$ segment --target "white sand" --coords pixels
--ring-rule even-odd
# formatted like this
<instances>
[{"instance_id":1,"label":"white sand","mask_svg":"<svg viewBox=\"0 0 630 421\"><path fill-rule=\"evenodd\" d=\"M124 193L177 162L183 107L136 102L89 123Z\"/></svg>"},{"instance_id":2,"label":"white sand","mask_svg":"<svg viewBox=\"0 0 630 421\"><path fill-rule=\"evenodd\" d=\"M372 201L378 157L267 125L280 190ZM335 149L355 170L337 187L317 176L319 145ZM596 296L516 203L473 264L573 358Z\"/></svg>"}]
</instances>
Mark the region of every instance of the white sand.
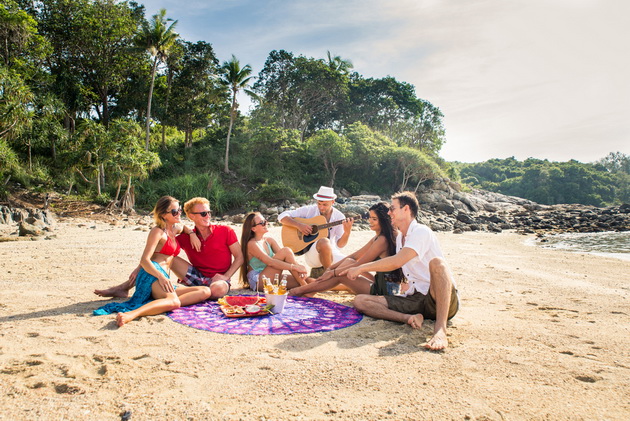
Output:
<instances>
[{"instance_id":1,"label":"white sand","mask_svg":"<svg viewBox=\"0 0 630 421\"><path fill-rule=\"evenodd\" d=\"M106 302L91 291L122 282L137 263L147 234L132 225L125 227L93 222L78 228L79 220L60 222L55 240L0 243L0 420L32 419L117 420L127 410L133 419L329 419L620 419L630 419L630 261L541 249L523 244L525 237L509 233L439 234L443 250L457 278L463 306L449 327L450 348L444 353L428 352L418 346L433 332L431 321L420 332L396 323L365 318L359 324L333 332L304 335L236 336L199 331L176 323L165 316L144 317L117 330L113 316L91 317L91 311ZM372 237L370 231L355 231L346 250L353 251ZM351 304L350 294L328 293L317 296ZM272 228L272 235L279 240L279 228Z\"/></svg>"}]
</instances>

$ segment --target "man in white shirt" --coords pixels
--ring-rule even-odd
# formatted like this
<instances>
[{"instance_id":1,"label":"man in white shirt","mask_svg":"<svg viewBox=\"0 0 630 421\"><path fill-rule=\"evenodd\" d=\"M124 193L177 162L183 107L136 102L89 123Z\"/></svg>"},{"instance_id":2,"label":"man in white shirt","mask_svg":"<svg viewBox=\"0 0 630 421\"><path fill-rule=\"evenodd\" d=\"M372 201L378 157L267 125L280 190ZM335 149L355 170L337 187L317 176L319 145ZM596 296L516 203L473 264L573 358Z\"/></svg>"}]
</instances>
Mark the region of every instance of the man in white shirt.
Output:
<instances>
[{"instance_id":1,"label":"man in white shirt","mask_svg":"<svg viewBox=\"0 0 630 421\"><path fill-rule=\"evenodd\" d=\"M304 206L294 210L290 210L283 212L278 216L278 220L284 225L296 228L305 236L311 235L313 226L299 221L293 218L312 218L316 216L323 215L328 223L339 221L344 222L328 229L328 237L319 239L310 245L307 251L303 252L306 264L312 268L317 268L322 267L326 269L332 264L340 260L345 256L339 249L344 247L347 243L349 238L354 220L351 217L346 219L343 213L333 207L334 201L337 197L332 187L321 186L318 192L312 196L317 201L317 204Z\"/></svg>"},{"instance_id":2,"label":"man in white shirt","mask_svg":"<svg viewBox=\"0 0 630 421\"><path fill-rule=\"evenodd\" d=\"M410 286L402 296L386 296L358 295L353 304L358 311L372 317L407 323L413 328L420 328L425 318L435 320L434 335L424 346L432 350L442 350L448 346L446 331L447 321L458 312L459 302L455 283L441 251L436 237L429 227L418 223L416 220L419 204L413 192L402 192L393 196L389 212L393 223L400 231L397 238L397 254L383 259L350 268L346 275L353 280L362 272L375 271L383 272L401 268Z\"/></svg>"}]
</instances>

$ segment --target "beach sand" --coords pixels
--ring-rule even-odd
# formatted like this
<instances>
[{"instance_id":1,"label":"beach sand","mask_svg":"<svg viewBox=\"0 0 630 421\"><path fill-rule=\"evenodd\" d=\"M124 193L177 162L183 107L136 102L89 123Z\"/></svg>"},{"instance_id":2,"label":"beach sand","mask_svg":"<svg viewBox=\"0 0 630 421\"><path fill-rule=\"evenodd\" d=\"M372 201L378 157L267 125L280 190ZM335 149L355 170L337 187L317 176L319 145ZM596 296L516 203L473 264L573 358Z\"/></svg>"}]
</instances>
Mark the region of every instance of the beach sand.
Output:
<instances>
[{"instance_id":1,"label":"beach sand","mask_svg":"<svg viewBox=\"0 0 630 421\"><path fill-rule=\"evenodd\" d=\"M91 311L108 301L91 292L123 281L138 262L148 231L133 220L112 225L103 221L63 220L56 225L56 239L0 243L0 420L70 419L74 420L295 419L461 419L484 420L523 419L630 419L630 261L543 249L523 244L527 237L511 233L438 233L444 253L457 279L462 307L449 326L450 349L441 353L429 352L418 346L432 334L433 322L427 322L421 331L401 324L368 318L353 326L332 332L301 335L238 336L204 332L174 322L164 315L140 318L118 330L112 316L92 317ZM373 235L368 231L354 231L346 250L354 251ZM350 305L353 295L343 293L325 293L317 296ZM280 228L273 227L270 234L279 240Z\"/></svg>"}]
</instances>

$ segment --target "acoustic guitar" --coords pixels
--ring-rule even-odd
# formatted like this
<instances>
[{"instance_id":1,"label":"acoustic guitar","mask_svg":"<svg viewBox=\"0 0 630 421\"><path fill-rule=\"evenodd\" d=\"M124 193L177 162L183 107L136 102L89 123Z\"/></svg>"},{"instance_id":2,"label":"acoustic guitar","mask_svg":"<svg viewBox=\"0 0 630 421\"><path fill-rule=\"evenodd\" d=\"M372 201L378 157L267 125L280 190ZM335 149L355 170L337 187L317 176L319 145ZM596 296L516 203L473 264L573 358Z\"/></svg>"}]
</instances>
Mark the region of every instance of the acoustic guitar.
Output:
<instances>
[{"instance_id":1,"label":"acoustic guitar","mask_svg":"<svg viewBox=\"0 0 630 421\"><path fill-rule=\"evenodd\" d=\"M305 235L295 227L284 225L283 224L281 233L283 246L290 248L295 253L299 255L311 244L321 238L324 238L328 236L328 228L341 224L345 221L345 219L333 222L327 223L326 219L322 214L311 218L292 218L296 221L311 225L312 231L310 235Z\"/></svg>"}]
</instances>

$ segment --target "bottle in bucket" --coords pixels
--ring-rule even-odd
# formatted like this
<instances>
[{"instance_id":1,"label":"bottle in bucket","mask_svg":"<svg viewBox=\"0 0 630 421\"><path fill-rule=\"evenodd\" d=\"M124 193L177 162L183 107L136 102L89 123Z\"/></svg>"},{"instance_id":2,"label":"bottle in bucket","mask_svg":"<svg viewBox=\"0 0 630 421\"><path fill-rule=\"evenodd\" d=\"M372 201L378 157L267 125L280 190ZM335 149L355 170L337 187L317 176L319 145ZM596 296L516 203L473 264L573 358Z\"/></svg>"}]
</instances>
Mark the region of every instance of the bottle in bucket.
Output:
<instances>
[{"instance_id":1,"label":"bottle in bucket","mask_svg":"<svg viewBox=\"0 0 630 421\"><path fill-rule=\"evenodd\" d=\"M265 276L263 276L263 281L264 289L265 293L270 294L274 293L273 292L273 286L271 283L270 279Z\"/></svg>"},{"instance_id":2,"label":"bottle in bucket","mask_svg":"<svg viewBox=\"0 0 630 421\"><path fill-rule=\"evenodd\" d=\"M279 287L278 288L278 293L279 295L283 295L286 294L287 290L287 277L286 273L283 277Z\"/></svg>"}]
</instances>

